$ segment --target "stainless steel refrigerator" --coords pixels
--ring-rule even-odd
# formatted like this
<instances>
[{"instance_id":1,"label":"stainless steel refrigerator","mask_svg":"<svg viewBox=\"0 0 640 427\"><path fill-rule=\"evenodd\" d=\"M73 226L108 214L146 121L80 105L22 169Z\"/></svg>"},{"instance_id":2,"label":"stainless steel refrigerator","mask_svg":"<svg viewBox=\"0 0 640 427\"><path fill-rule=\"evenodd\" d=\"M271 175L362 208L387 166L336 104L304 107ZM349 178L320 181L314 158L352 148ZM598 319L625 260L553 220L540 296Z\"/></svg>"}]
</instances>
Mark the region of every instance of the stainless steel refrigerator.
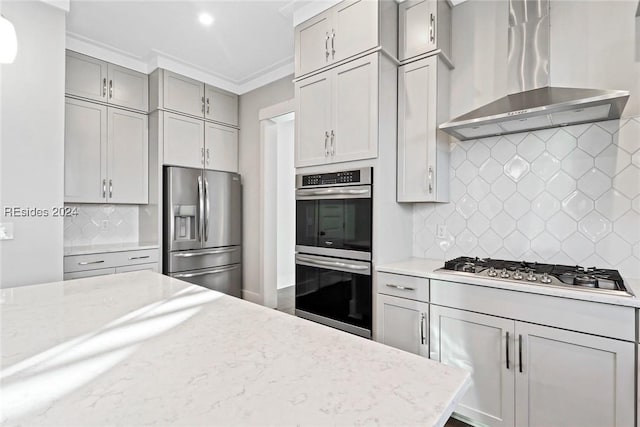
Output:
<instances>
[{"instance_id":1,"label":"stainless steel refrigerator","mask_svg":"<svg viewBox=\"0 0 640 427\"><path fill-rule=\"evenodd\" d=\"M242 277L241 260L241 233L242 223L240 174L180 167L164 167L164 220L163 249L164 253L163 272L167 275L241 298Z\"/></svg>"}]
</instances>

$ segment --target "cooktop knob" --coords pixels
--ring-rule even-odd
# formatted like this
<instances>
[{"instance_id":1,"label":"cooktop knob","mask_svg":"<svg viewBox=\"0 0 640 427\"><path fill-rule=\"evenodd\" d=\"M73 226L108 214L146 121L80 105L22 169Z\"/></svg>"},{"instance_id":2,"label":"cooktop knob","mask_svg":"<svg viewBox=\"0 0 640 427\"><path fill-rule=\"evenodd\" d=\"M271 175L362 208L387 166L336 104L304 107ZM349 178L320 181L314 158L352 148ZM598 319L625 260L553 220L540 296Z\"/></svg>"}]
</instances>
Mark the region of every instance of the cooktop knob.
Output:
<instances>
[{"instance_id":1,"label":"cooktop knob","mask_svg":"<svg viewBox=\"0 0 640 427\"><path fill-rule=\"evenodd\" d=\"M513 279L519 280L523 279L523 275L521 274L520 270L516 269L515 273L513 275Z\"/></svg>"},{"instance_id":2,"label":"cooktop knob","mask_svg":"<svg viewBox=\"0 0 640 427\"><path fill-rule=\"evenodd\" d=\"M500 273L500 277L503 278L509 278L510 276L510 275L504 267Z\"/></svg>"},{"instance_id":3,"label":"cooktop knob","mask_svg":"<svg viewBox=\"0 0 640 427\"><path fill-rule=\"evenodd\" d=\"M487 273L488 276L492 277L496 277L498 273L497 272L494 267L490 267Z\"/></svg>"},{"instance_id":4,"label":"cooktop knob","mask_svg":"<svg viewBox=\"0 0 640 427\"><path fill-rule=\"evenodd\" d=\"M535 276L533 272L529 272L526 278L527 281L533 282L537 281L537 277Z\"/></svg>"},{"instance_id":5,"label":"cooktop knob","mask_svg":"<svg viewBox=\"0 0 640 427\"><path fill-rule=\"evenodd\" d=\"M544 273L543 273L540 279L541 283L548 284L552 282L552 280L546 272Z\"/></svg>"}]
</instances>

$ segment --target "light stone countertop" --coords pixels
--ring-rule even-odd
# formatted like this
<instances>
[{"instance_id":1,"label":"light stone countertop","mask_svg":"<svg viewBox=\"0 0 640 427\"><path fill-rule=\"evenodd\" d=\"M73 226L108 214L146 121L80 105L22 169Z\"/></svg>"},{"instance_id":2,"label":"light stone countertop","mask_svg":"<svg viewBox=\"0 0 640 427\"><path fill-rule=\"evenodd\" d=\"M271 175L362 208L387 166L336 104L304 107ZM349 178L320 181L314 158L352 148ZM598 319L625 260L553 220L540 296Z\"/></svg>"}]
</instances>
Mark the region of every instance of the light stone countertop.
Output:
<instances>
[{"instance_id":1,"label":"light stone countertop","mask_svg":"<svg viewBox=\"0 0 640 427\"><path fill-rule=\"evenodd\" d=\"M117 252L137 250L154 249L158 249L160 245L151 243L138 243L134 242L132 243L99 244L95 245L71 246L65 246L63 252L64 256L82 255Z\"/></svg>"},{"instance_id":2,"label":"light stone countertop","mask_svg":"<svg viewBox=\"0 0 640 427\"><path fill-rule=\"evenodd\" d=\"M355 425L359 424L443 426L470 383L468 372L277 311L151 272L135 272L0 290L1 341L0 424L7 425Z\"/></svg>"},{"instance_id":3,"label":"light stone countertop","mask_svg":"<svg viewBox=\"0 0 640 427\"><path fill-rule=\"evenodd\" d=\"M435 270L444 267L444 261L439 260L416 258L410 258L405 260L376 266L376 271L434 279L509 290L566 298L640 308L640 279L622 277L625 285L634 293L636 297L627 297L554 286L543 286L538 284L518 283L508 281L496 280L481 277L456 275Z\"/></svg>"}]
</instances>

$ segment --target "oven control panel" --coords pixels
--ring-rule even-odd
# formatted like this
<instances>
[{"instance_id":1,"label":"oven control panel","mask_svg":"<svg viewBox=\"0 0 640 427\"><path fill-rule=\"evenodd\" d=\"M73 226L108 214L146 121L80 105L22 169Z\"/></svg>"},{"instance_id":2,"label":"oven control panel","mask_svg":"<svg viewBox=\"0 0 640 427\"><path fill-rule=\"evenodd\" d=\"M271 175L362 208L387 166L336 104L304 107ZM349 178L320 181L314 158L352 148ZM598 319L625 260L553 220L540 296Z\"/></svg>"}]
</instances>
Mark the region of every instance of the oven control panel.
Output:
<instances>
[{"instance_id":1,"label":"oven control panel","mask_svg":"<svg viewBox=\"0 0 640 427\"><path fill-rule=\"evenodd\" d=\"M296 181L296 188L342 185L356 185L371 184L372 168L365 168L353 170L318 174L302 175L298 175Z\"/></svg>"}]
</instances>

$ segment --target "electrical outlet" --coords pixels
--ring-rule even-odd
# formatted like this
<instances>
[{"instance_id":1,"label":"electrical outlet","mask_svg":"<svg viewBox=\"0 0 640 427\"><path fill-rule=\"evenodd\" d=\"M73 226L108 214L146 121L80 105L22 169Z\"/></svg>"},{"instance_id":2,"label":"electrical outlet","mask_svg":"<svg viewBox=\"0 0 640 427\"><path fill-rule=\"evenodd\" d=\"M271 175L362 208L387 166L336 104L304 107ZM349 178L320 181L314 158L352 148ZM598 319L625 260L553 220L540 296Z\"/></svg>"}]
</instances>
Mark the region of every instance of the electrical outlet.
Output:
<instances>
[{"instance_id":1,"label":"electrical outlet","mask_svg":"<svg viewBox=\"0 0 640 427\"><path fill-rule=\"evenodd\" d=\"M0 240L10 240L14 239L13 230L13 223L0 223Z\"/></svg>"},{"instance_id":2,"label":"electrical outlet","mask_svg":"<svg viewBox=\"0 0 640 427\"><path fill-rule=\"evenodd\" d=\"M102 223L102 228L101 226L102 231L107 231L109 226L109 221L107 220L103 220Z\"/></svg>"},{"instance_id":3,"label":"electrical outlet","mask_svg":"<svg viewBox=\"0 0 640 427\"><path fill-rule=\"evenodd\" d=\"M437 225L437 229L436 232L437 238L443 239L446 238L447 232L447 226L443 224L439 224L441 225Z\"/></svg>"}]
</instances>

